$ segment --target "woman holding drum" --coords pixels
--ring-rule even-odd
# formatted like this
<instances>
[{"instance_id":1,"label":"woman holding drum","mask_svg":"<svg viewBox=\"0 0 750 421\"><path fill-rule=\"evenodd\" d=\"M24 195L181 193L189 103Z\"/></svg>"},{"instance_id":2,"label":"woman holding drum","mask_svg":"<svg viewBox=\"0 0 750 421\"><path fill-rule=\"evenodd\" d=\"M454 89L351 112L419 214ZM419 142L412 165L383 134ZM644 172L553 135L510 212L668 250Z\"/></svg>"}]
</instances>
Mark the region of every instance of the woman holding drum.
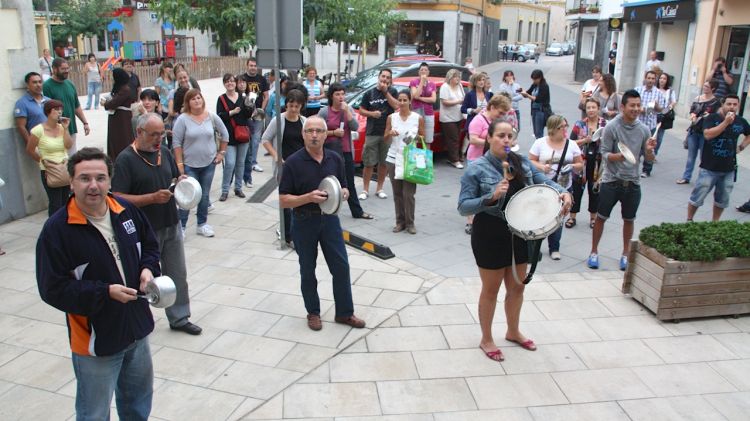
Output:
<instances>
[{"instance_id":1,"label":"woman holding drum","mask_svg":"<svg viewBox=\"0 0 750 421\"><path fill-rule=\"evenodd\" d=\"M603 128L606 124L606 120L600 116L600 102L594 98L590 98L585 101L586 118L575 123L569 138L576 142L583 152L585 163L585 174L580 175L576 173L573 178L571 191L574 199L574 204L569 217L565 224L566 228L573 228L576 224L576 216L580 209L585 185L588 192L588 210L590 214L589 228L593 228L595 222L598 203L598 193L594 188L597 177L601 175L601 156L598 139L592 137L596 131ZM602 129L599 134L603 133Z\"/></svg>"},{"instance_id":2,"label":"woman holding drum","mask_svg":"<svg viewBox=\"0 0 750 421\"><path fill-rule=\"evenodd\" d=\"M512 234L505 216L506 206L516 193L533 184L544 184L551 187L538 186L534 188L554 189L562 201L562 214L566 213L572 205L572 197L564 188L550 180L526 158L510 151L513 141L513 125L498 118L490 123L488 134L489 151L468 167L461 180L461 190L458 201L458 209L462 216L475 215L474 222L476 226L472 233L472 249L482 282L478 311L482 333L480 347L487 357L496 361L504 361L503 355L495 343L491 329L500 286L504 279L507 292L504 305L507 323L506 340L517 343L523 348L532 351L537 349L532 340L525 337L519 330L520 313L523 301L524 285L514 279L525 278L528 256L527 241ZM560 203L551 203L552 207L560 207Z\"/></svg>"},{"instance_id":3,"label":"woman holding drum","mask_svg":"<svg viewBox=\"0 0 750 421\"><path fill-rule=\"evenodd\" d=\"M567 138L567 132L568 124L565 118L559 115L553 115L548 118L546 126L548 135L536 140L530 149L528 157L535 167L541 171L549 178L567 189L571 189L573 172L580 173L584 167L581 151L577 143ZM562 226L547 238L548 242L550 255L553 260L560 260L560 241L562 233Z\"/></svg>"}]
</instances>

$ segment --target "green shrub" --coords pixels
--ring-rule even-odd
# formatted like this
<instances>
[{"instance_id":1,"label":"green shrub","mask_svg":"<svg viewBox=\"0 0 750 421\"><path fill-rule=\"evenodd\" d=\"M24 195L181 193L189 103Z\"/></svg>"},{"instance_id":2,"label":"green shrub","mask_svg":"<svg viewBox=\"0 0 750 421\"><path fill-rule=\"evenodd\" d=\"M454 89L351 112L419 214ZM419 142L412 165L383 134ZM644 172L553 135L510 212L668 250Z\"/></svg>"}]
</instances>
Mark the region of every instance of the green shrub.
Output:
<instances>
[{"instance_id":1,"label":"green shrub","mask_svg":"<svg viewBox=\"0 0 750 421\"><path fill-rule=\"evenodd\" d=\"M639 239L642 243L657 250L662 254L670 258L683 261L714 261L723 259L727 257L750 257L750 222L742 223L735 221L720 221L716 222L666 223L647 227L640 232Z\"/></svg>"}]
</instances>

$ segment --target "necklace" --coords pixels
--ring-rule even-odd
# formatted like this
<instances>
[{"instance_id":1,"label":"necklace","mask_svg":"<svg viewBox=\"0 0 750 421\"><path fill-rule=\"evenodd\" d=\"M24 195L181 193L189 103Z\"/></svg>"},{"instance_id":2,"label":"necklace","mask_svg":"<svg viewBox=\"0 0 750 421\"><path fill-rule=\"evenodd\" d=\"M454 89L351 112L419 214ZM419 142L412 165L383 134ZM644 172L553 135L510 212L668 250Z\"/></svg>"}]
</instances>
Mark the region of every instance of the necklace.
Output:
<instances>
[{"instance_id":1,"label":"necklace","mask_svg":"<svg viewBox=\"0 0 750 421\"><path fill-rule=\"evenodd\" d=\"M139 157L148 165L152 167L160 167L161 163L161 147L159 147L157 154L157 161L155 165L153 164L138 152L135 142L134 141L131 145L132 148L138 157Z\"/></svg>"}]
</instances>

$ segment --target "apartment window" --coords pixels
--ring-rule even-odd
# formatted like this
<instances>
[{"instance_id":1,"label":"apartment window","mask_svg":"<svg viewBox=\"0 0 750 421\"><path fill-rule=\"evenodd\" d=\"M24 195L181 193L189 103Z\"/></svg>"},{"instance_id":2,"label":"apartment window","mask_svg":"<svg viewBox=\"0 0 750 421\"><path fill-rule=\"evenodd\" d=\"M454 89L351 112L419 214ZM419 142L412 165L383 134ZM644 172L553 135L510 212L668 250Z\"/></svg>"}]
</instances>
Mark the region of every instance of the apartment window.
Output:
<instances>
[{"instance_id":1,"label":"apartment window","mask_svg":"<svg viewBox=\"0 0 750 421\"><path fill-rule=\"evenodd\" d=\"M499 40L502 41L507 41L508 39L508 30L506 29L499 29Z\"/></svg>"},{"instance_id":2,"label":"apartment window","mask_svg":"<svg viewBox=\"0 0 750 421\"><path fill-rule=\"evenodd\" d=\"M580 57L585 59L594 60L596 40L596 27L582 27L581 38Z\"/></svg>"},{"instance_id":3,"label":"apartment window","mask_svg":"<svg viewBox=\"0 0 750 421\"><path fill-rule=\"evenodd\" d=\"M540 24L538 23L536 23L535 28L535 41L539 41L540 40L539 35Z\"/></svg>"},{"instance_id":4,"label":"apartment window","mask_svg":"<svg viewBox=\"0 0 750 421\"><path fill-rule=\"evenodd\" d=\"M546 34L546 23L543 23L542 26L542 35L541 33L542 38L545 38Z\"/></svg>"},{"instance_id":5,"label":"apartment window","mask_svg":"<svg viewBox=\"0 0 750 421\"><path fill-rule=\"evenodd\" d=\"M517 42L522 42L523 23L522 19L521 21L518 22L517 36L516 39Z\"/></svg>"},{"instance_id":6,"label":"apartment window","mask_svg":"<svg viewBox=\"0 0 750 421\"><path fill-rule=\"evenodd\" d=\"M532 32L533 24L532 22L528 22L527 43L532 41Z\"/></svg>"}]
</instances>

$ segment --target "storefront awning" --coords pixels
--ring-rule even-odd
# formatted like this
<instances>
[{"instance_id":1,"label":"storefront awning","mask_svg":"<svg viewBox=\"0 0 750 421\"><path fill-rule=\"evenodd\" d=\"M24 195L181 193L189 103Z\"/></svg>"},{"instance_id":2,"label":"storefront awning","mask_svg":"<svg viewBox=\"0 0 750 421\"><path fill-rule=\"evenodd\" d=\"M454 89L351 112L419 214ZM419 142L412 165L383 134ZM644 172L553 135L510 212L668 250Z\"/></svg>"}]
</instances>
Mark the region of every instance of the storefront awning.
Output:
<instances>
[{"instance_id":1,"label":"storefront awning","mask_svg":"<svg viewBox=\"0 0 750 421\"><path fill-rule=\"evenodd\" d=\"M658 0L645 0L641 1L625 3L623 16L625 23L654 22L670 22L686 20L691 21L695 18L695 0L668 1Z\"/></svg>"}]
</instances>

